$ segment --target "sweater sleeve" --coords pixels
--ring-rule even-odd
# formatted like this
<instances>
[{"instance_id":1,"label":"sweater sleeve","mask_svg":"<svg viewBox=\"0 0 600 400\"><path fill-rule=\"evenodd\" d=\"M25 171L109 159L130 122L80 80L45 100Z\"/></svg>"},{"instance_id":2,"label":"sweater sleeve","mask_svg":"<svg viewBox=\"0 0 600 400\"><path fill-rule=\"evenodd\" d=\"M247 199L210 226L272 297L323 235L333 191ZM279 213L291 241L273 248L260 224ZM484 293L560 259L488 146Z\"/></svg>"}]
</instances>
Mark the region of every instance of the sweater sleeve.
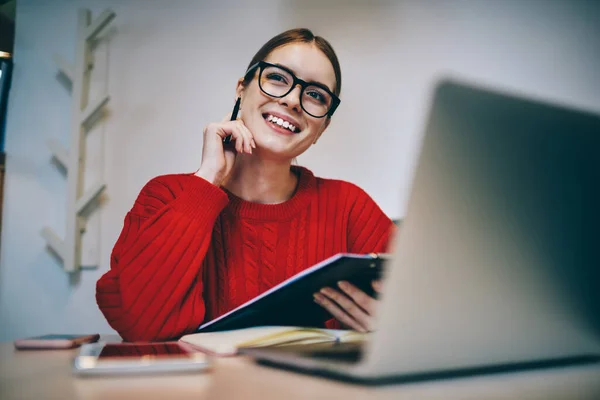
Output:
<instances>
[{"instance_id":1,"label":"sweater sleeve","mask_svg":"<svg viewBox=\"0 0 600 400\"><path fill-rule=\"evenodd\" d=\"M153 341L174 338L197 328L204 318L205 308L202 293L202 263L209 246L214 223L228 201L226 193L219 188L200 178L190 175L168 175L155 178L145 185L125 219L123 229L112 251L110 270L99 279L96 288L96 299L100 309L111 326L127 341Z\"/></svg>"},{"instance_id":2,"label":"sweater sleeve","mask_svg":"<svg viewBox=\"0 0 600 400\"><path fill-rule=\"evenodd\" d=\"M365 191L354 185L354 198L350 208L348 219L348 248L351 253L363 254L370 253L382 253L388 251L388 247L391 243L392 235L396 232L396 227L392 220L387 216L370 196Z\"/></svg>"}]
</instances>

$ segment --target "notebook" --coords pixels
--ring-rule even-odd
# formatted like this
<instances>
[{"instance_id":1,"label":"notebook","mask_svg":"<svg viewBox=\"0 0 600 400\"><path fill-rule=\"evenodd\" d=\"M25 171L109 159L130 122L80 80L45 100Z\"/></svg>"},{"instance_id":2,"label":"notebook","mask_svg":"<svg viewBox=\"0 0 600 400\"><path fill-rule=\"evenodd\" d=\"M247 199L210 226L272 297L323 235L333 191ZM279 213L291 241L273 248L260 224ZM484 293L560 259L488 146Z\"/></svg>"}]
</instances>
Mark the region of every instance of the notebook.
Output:
<instances>
[{"instance_id":1,"label":"notebook","mask_svg":"<svg viewBox=\"0 0 600 400\"><path fill-rule=\"evenodd\" d=\"M278 285L225 314L203 324L198 328L196 332L204 332L225 331L248 328L258 326L285 326L322 327L325 321L331 317L326 310L314 302L312 294L324 287L335 287L339 281L344 280L353 284L371 296L377 296L372 287L372 281L381 278L383 270L383 262L388 256L384 254L370 254L364 255L341 253L329 258L297 274Z\"/></svg>"},{"instance_id":2,"label":"notebook","mask_svg":"<svg viewBox=\"0 0 600 400\"><path fill-rule=\"evenodd\" d=\"M189 334L182 337L180 341L190 345L203 352L218 356L232 356L238 354L238 349L265 347L272 347L296 345L301 346L329 343L359 343L367 340L368 334L350 330L322 329L285 326L263 326L243 329L219 332L210 332Z\"/></svg>"}]
</instances>

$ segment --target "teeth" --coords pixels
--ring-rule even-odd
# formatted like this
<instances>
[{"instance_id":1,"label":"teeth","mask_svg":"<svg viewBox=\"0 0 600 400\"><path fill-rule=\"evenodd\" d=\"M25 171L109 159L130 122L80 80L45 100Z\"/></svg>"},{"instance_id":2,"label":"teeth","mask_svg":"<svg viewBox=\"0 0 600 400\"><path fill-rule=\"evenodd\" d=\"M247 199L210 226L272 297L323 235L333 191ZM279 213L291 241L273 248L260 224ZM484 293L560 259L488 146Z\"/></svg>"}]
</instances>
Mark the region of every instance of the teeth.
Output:
<instances>
[{"instance_id":1,"label":"teeth","mask_svg":"<svg viewBox=\"0 0 600 400\"><path fill-rule=\"evenodd\" d=\"M268 115L267 120L269 122L271 122L287 129L295 133L296 129L295 125L292 124L278 117L272 115Z\"/></svg>"}]
</instances>

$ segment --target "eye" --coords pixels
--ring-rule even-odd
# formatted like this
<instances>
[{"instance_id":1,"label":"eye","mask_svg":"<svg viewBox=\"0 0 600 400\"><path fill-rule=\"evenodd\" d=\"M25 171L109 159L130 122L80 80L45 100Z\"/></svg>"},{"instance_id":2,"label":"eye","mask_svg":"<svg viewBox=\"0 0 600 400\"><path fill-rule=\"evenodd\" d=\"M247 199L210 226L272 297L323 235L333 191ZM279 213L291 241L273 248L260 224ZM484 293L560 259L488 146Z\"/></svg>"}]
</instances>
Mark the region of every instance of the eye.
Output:
<instances>
[{"instance_id":1,"label":"eye","mask_svg":"<svg viewBox=\"0 0 600 400\"><path fill-rule=\"evenodd\" d=\"M305 94L322 104L326 104L327 103L327 99L326 95L319 91L318 90L308 89Z\"/></svg>"},{"instance_id":2,"label":"eye","mask_svg":"<svg viewBox=\"0 0 600 400\"><path fill-rule=\"evenodd\" d=\"M287 84L288 82L287 78L283 75L279 73L275 72L271 72L267 74L266 77L269 81L275 82L279 82L283 84Z\"/></svg>"}]
</instances>

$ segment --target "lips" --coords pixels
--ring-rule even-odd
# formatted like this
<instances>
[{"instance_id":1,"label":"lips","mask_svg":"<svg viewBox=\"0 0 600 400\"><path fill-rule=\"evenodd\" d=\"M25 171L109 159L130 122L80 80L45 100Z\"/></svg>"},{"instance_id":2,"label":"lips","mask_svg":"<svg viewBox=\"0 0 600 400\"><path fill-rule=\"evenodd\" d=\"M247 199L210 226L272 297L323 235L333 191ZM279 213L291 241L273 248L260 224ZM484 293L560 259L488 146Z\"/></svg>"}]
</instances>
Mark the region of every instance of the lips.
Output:
<instances>
[{"instance_id":1,"label":"lips","mask_svg":"<svg viewBox=\"0 0 600 400\"><path fill-rule=\"evenodd\" d=\"M266 113L262 116L268 124L272 124L276 127L283 129L292 133L296 133L300 132L299 124L293 119L287 116L282 115L273 113Z\"/></svg>"}]
</instances>

